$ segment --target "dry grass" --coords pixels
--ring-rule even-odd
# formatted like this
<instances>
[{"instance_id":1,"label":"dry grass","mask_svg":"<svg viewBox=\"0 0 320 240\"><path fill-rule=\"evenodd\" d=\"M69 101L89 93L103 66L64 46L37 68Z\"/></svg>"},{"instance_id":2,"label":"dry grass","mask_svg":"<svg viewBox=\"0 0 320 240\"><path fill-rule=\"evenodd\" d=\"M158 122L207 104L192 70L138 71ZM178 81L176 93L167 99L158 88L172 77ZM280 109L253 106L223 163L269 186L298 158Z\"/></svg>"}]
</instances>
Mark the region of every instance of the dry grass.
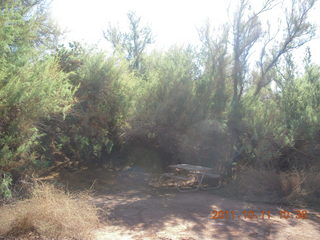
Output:
<instances>
[{"instance_id":1,"label":"dry grass","mask_svg":"<svg viewBox=\"0 0 320 240\"><path fill-rule=\"evenodd\" d=\"M32 231L36 232L42 236L59 239L67 238L80 239L90 239L92 230L96 229L99 225L99 221L96 207L92 205L88 202L88 194L69 194L48 184L38 184L32 189L30 198L18 201L13 204L2 206L0 209L0 236L17 236Z\"/></svg>"},{"instance_id":2,"label":"dry grass","mask_svg":"<svg viewBox=\"0 0 320 240\"><path fill-rule=\"evenodd\" d=\"M281 186L280 181L281 183L280 175L274 171L256 170L258 169L249 168L242 171L238 178L234 183L234 186L237 193L250 199L273 201L280 198L281 192ZM268 199L265 198L268 197Z\"/></svg>"},{"instance_id":3,"label":"dry grass","mask_svg":"<svg viewBox=\"0 0 320 240\"><path fill-rule=\"evenodd\" d=\"M319 198L320 194L320 188L319 184L320 180L320 176L319 172L313 171L292 171L288 173L279 173L274 170L260 170L252 168L249 168L242 171L241 175L234 185L235 189L238 194L246 196L250 199L263 199L267 201L280 201L285 203L300 204L307 202L314 202L314 200Z\"/></svg>"}]
</instances>

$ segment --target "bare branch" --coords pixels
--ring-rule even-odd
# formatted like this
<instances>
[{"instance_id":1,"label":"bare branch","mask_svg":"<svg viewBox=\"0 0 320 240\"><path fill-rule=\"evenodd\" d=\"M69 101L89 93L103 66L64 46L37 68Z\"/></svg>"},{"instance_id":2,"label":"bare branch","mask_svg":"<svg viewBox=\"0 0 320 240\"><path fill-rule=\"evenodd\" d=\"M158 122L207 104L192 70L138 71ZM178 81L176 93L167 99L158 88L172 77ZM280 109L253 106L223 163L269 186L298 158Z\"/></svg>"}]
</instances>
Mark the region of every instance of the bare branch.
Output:
<instances>
[{"instance_id":1,"label":"bare branch","mask_svg":"<svg viewBox=\"0 0 320 240\"><path fill-rule=\"evenodd\" d=\"M268 61L263 61L263 59L266 54L266 45L265 45L261 56L259 65L261 70L261 75L258 83L256 88L255 95L259 94L260 90L264 87L268 85L271 81L267 76L269 72L275 65L284 54L303 45L312 39L315 33L315 27L307 21L308 14L315 4L316 0L291 0L291 8L286 14L286 26L285 35L283 40L279 47L276 48L271 55Z\"/></svg>"},{"instance_id":2,"label":"bare branch","mask_svg":"<svg viewBox=\"0 0 320 240\"><path fill-rule=\"evenodd\" d=\"M243 93L245 82L246 76L248 73L248 60L250 52L258 40L264 35L261 27L261 23L258 17L263 13L270 10L279 3L275 0L267 0L263 5L259 11L255 12L251 12L248 17L246 17L247 13L251 11L251 7L248 0L240 0L240 4L234 18L233 31L234 38L233 41L233 46L234 64L232 77L233 79L233 100L238 101Z\"/></svg>"},{"instance_id":3,"label":"bare branch","mask_svg":"<svg viewBox=\"0 0 320 240\"><path fill-rule=\"evenodd\" d=\"M124 41L124 35L117 29L119 28L109 25L106 31L103 31L104 38L111 43L113 48L116 49L120 46L122 46Z\"/></svg>"}]
</instances>

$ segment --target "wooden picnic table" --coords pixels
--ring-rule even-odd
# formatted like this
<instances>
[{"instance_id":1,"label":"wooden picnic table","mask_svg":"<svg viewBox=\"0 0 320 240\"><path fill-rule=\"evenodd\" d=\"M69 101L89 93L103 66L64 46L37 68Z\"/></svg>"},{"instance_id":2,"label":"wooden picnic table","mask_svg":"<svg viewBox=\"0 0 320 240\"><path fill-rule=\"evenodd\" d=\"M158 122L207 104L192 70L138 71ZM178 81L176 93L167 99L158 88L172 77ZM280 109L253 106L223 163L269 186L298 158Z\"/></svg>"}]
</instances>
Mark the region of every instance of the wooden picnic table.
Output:
<instances>
[{"instance_id":1,"label":"wooden picnic table","mask_svg":"<svg viewBox=\"0 0 320 240\"><path fill-rule=\"evenodd\" d=\"M177 171L182 171L180 170L188 171L186 172L193 174L191 175L196 175L198 184L196 188L192 190L198 190L199 188L203 188L203 184L202 183L205 176L212 178L218 179L219 182L218 187L220 186L220 176L221 175L212 173L214 169L212 168L202 166L187 164L178 164L174 165L169 165L169 167ZM182 190L178 185L178 190L182 191Z\"/></svg>"}]
</instances>

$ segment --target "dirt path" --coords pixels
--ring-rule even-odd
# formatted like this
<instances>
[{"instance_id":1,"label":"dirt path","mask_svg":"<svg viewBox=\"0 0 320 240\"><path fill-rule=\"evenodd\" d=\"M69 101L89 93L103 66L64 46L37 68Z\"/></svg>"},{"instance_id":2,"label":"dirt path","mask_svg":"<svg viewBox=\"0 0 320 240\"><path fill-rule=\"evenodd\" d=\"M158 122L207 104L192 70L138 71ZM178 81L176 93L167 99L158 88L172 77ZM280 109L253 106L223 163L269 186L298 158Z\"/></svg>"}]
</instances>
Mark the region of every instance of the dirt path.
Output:
<instances>
[{"instance_id":1,"label":"dirt path","mask_svg":"<svg viewBox=\"0 0 320 240\"><path fill-rule=\"evenodd\" d=\"M186 193L170 193L158 195L154 195L132 191L116 195L102 196L96 199L97 205L104 209L108 225L97 232L97 239L160 239L167 240L180 239L178 240L205 239L318 239L320 232L320 219L319 214L309 214L309 219L280 219L278 207L264 204L253 204L225 199L206 192ZM211 210L235 210L241 219L222 219L209 219L209 214ZM271 211L271 219L244 219L241 214L243 210L252 210L260 214L262 210Z\"/></svg>"},{"instance_id":2,"label":"dirt path","mask_svg":"<svg viewBox=\"0 0 320 240\"><path fill-rule=\"evenodd\" d=\"M246 202L224 198L209 191L202 191L181 193L174 190L156 190L149 187L146 183L147 176L142 173L125 173L113 177L112 185L104 185L101 177L97 185L99 192L93 201L101 210L101 214L104 221L103 227L96 231L95 235L97 240L137 239L168 240L196 240L219 239L313 239L319 239L320 233L320 213L308 210L307 219L298 219L294 209L288 208L284 209L279 206ZM209 219L212 210L235 211L233 220L231 214L228 219ZM242 214L243 210L254 211L258 219L245 219ZM289 219L280 218L279 211L286 210L293 213ZM264 219L260 218L262 211L271 211L270 220L266 214ZM110 179L104 182L110 183ZM95 176L100 175L96 172Z\"/></svg>"}]
</instances>

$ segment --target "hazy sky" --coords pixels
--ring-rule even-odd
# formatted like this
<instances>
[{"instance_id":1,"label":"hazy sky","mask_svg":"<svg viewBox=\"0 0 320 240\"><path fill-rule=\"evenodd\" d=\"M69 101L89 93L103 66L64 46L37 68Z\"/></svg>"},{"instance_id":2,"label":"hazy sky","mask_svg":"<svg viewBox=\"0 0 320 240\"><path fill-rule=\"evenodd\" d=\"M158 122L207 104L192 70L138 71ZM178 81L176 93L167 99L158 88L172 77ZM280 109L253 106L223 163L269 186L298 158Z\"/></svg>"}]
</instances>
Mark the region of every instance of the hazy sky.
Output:
<instances>
[{"instance_id":1,"label":"hazy sky","mask_svg":"<svg viewBox=\"0 0 320 240\"><path fill-rule=\"evenodd\" d=\"M201 27L208 18L212 24L218 26L225 22L230 20L227 9L231 9L231 14L236 1L232 0L114 0L53 0L51 10L52 17L62 28L68 30L67 39L70 40L84 41L90 44L98 43L102 47L108 47L107 42L103 37L102 32L110 23L118 25L122 28L128 27L126 14L130 11L135 11L138 15L142 17L142 22L147 24L151 27L154 34L156 42L155 46L159 48L166 47L176 43L180 44L187 43L196 43L198 40L197 28ZM320 64L320 40L318 39L311 44L313 53L313 59ZM272 23L277 17L274 12L272 15L266 17ZM320 24L317 14L313 13L318 18L312 17ZM263 1L251 1L256 5Z\"/></svg>"},{"instance_id":2,"label":"hazy sky","mask_svg":"<svg viewBox=\"0 0 320 240\"><path fill-rule=\"evenodd\" d=\"M52 9L52 14L54 18L61 26L70 30L69 37L76 39L82 39L90 43L95 43L99 40L103 39L102 34L102 30L106 28L109 22L113 24L117 24L121 27L128 26L126 14L130 11L134 11L140 16L142 16L142 21L150 26L156 38L156 42L158 46L167 46L173 43L184 43L197 41L198 38L196 28L200 26L205 22L207 17L210 17L213 22L221 22L226 19L227 15L226 6L227 1L215 0L156 0L118 0L114 1L102 0L53 0Z\"/></svg>"}]
</instances>

